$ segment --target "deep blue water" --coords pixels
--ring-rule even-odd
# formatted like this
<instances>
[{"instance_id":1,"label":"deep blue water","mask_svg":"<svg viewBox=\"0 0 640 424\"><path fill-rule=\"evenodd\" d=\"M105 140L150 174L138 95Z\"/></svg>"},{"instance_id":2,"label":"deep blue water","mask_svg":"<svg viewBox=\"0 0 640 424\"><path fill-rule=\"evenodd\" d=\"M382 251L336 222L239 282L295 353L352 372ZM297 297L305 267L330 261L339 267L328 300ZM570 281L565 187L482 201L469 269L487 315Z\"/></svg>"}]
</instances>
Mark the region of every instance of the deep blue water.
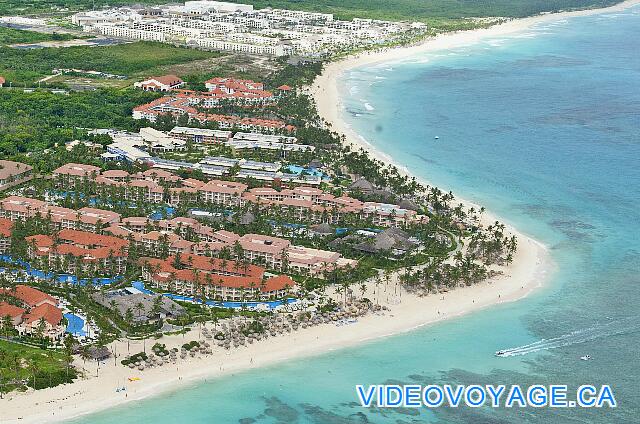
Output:
<instances>
[{"instance_id":1,"label":"deep blue water","mask_svg":"<svg viewBox=\"0 0 640 424\"><path fill-rule=\"evenodd\" d=\"M545 23L515 36L490 39L469 47L423 55L404 62L371 66L351 71L344 80L346 119L371 143L420 176L484 206L548 245L558 268L547 287L527 299L398 336L360 346L196 385L191 388L76 420L83 423L189 422L200 423L420 423L640 423L639 369L640 217L640 7L623 12ZM364 410L355 403L354 385L387 382L525 384L567 383L571 388L583 383L612 384L620 406L615 410L539 409L377 410ZM560 348L507 358L494 358L494 351L561 336ZM594 359L587 362L578 359L587 353Z\"/></svg>"}]
</instances>

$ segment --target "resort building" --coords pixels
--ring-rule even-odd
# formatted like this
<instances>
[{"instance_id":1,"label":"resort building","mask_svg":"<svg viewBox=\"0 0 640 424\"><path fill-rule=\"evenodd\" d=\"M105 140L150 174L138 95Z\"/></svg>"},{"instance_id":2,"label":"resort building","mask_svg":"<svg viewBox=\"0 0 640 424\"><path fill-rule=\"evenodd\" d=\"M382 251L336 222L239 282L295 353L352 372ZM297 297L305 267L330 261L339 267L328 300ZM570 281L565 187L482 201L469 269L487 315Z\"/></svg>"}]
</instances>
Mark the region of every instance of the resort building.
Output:
<instances>
[{"instance_id":1,"label":"resort building","mask_svg":"<svg viewBox=\"0 0 640 424\"><path fill-rule=\"evenodd\" d=\"M130 162L146 162L153 156L147 151L148 147L146 143L140 135L121 131L108 131L107 133L113 139L113 143L107 146L107 153L102 155L103 159L108 160L122 160Z\"/></svg>"},{"instance_id":2,"label":"resort building","mask_svg":"<svg viewBox=\"0 0 640 424\"><path fill-rule=\"evenodd\" d=\"M76 183L94 179L100 173L101 169L97 166L74 163L68 163L52 171L52 175L57 184L70 188L75 187Z\"/></svg>"},{"instance_id":3,"label":"resort building","mask_svg":"<svg viewBox=\"0 0 640 424\"><path fill-rule=\"evenodd\" d=\"M257 133L253 132L242 132L238 131L233 136L233 141L241 141L250 142L269 143L292 144L298 143L298 139L292 136L278 135Z\"/></svg>"},{"instance_id":4,"label":"resort building","mask_svg":"<svg viewBox=\"0 0 640 424\"><path fill-rule=\"evenodd\" d=\"M9 316L14 326L21 335L41 335L44 337L52 339L59 339L64 333L64 329L62 312L58 307L59 300L41 291L26 285L18 285L12 289L0 289L0 294L14 299L22 306L17 306L4 302L0 302L0 317Z\"/></svg>"},{"instance_id":5,"label":"resort building","mask_svg":"<svg viewBox=\"0 0 640 424\"><path fill-rule=\"evenodd\" d=\"M43 235L36 235L27 237L29 259L35 260L55 270L70 273L77 273L82 272L92 274L98 272L110 271L110 275L119 275L125 273L128 242L121 238L74 230L61 230L55 236Z\"/></svg>"},{"instance_id":6,"label":"resort building","mask_svg":"<svg viewBox=\"0 0 640 424\"><path fill-rule=\"evenodd\" d=\"M182 87L185 85L184 81L175 75L167 75L163 76L157 77L152 77L146 80L134 83L134 87L139 88L145 91L155 91L168 92Z\"/></svg>"},{"instance_id":7,"label":"resort building","mask_svg":"<svg viewBox=\"0 0 640 424\"><path fill-rule=\"evenodd\" d=\"M347 196L336 197L319 189L310 187L295 187L297 188L278 191L271 188L253 188L242 194L242 203L254 203L263 208L279 207L282 211L292 214L294 219L337 223L345 214L353 214L363 219L371 219L373 224L386 227L392 226L397 227L427 221L427 217L412 210L403 209L397 205L369 202L363 202Z\"/></svg>"},{"instance_id":8,"label":"resort building","mask_svg":"<svg viewBox=\"0 0 640 424\"><path fill-rule=\"evenodd\" d=\"M146 162L152 159L152 154L185 150L186 145L186 141L163 132L148 127L140 129L139 133L131 133L123 131L113 131L109 130L106 132L113 139L113 143L107 146L107 153L102 155L103 159L112 160L124 160L130 162ZM98 133L96 130L91 133Z\"/></svg>"},{"instance_id":9,"label":"resort building","mask_svg":"<svg viewBox=\"0 0 640 424\"><path fill-rule=\"evenodd\" d=\"M247 190L248 186L242 183L218 180L211 180L198 189L202 201L226 206L240 206L242 193Z\"/></svg>"},{"instance_id":10,"label":"resort building","mask_svg":"<svg viewBox=\"0 0 640 424\"><path fill-rule=\"evenodd\" d=\"M13 223L11 220L4 218L0 218L0 254L5 254L9 252L11 247L11 232L13 227Z\"/></svg>"},{"instance_id":11,"label":"resort building","mask_svg":"<svg viewBox=\"0 0 640 424\"><path fill-rule=\"evenodd\" d=\"M32 167L23 163L5 160L0 160L0 191L29 180L32 178Z\"/></svg>"},{"instance_id":12,"label":"resort building","mask_svg":"<svg viewBox=\"0 0 640 424\"><path fill-rule=\"evenodd\" d=\"M153 157L148 161L154 166L152 167L169 170L178 170L182 169L191 170L198 170L208 177L220 177L229 174L232 167L236 166L240 168L234 177L238 179L252 179L266 182L268 183L275 182L279 183L284 182L308 186L318 186L322 182L322 178L319 174L311 175L300 173L292 173L279 171L280 163L260 162L222 157L207 157L196 163L185 162L162 159ZM304 148L308 147L313 149L313 146L290 144L285 144L283 148L289 150L290 145L295 151L299 147Z\"/></svg>"},{"instance_id":13,"label":"resort building","mask_svg":"<svg viewBox=\"0 0 640 424\"><path fill-rule=\"evenodd\" d=\"M226 131L206 129L183 127L174 127L169 133L170 136L196 144L215 144L225 142L231 138L232 132L230 131Z\"/></svg>"},{"instance_id":14,"label":"resort building","mask_svg":"<svg viewBox=\"0 0 640 424\"><path fill-rule=\"evenodd\" d=\"M194 243L183 239L178 235L169 231L149 231L151 232L144 233L140 232L132 234L134 241L139 248L143 249L146 255L172 255L192 252Z\"/></svg>"},{"instance_id":15,"label":"resort building","mask_svg":"<svg viewBox=\"0 0 640 424\"><path fill-rule=\"evenodd\" d=\"M65 329L63 322L63 315L61 310L56 306L48 304L44 304L32 308L22 317L22 321L17 327L19 334L28 334L37 336L41 334L42 336L53 340L60 339L64 333Z\"/></svg>"},{"instance_id":16,"label":"resort building","mask_svg":"<svg viewBox=\"0 0 640 424\"><path fill-rule=\"evenodd\" d=\"M349 21L334 19L333 14L268 8L255 10L252 5L212 1L188 1L181 5L172 4L156 7L151 13L149 8L124 7L82 12L72 15L72 22L88 32L136 40L150 40L169 43L178 43L206 49L274 56L293 55L312 57L321 57L347 49L363 48L398 41L426 33L427 27L423 23L396 22L368 19L353 19ZM218 90L220 79L215 79L209 84Z\"/></svg>"},{"instance_id":17,"label":"resort building","mask_svg":"<svg viewBox=\"0 0 640 424\"><path fill-rule=\"evenodd\" d=\"M110 233L133 241L137 247L144 249L144 255L158 257L179 254L190 254L206 256L216 255L225 249L234 256L239 245L243 256L234 259L265 266L270 269L286 271L290 269L304 275L311 275L322 279L325 272L335 268L356 267L357 261L343 258L339 253L293 245L286 239L258 234L246 234L242 236L226 230L215 230L193 218L178 217L168 220L151 221L144 217L125 218L122 223L106 229Z\"/></svg>"},{"instance_id":18,"label":"resort building","mask_svg":"<svg viewBox=\"0 0 640 424\"><path fill-rule=\"evenodd\" d=\"M118 197L124 200L135 202L162 203L168 198L167 189L182 184L182 179L174 174L158 168L153 168L141 173L130 174L122 170L107 170L100 174L92 173L92 178L86 181L96 184L96 192L101 198ZM116 221L102 217L101 224L110 224ZM61 188L72 188L65 185L71 182L66 179L62 179ZM2 204L0 200L0 209Z\"/></svg>"},{"instance_id":19,"label":"resort building","mask_svg":"<svg viewBox=\"0 0 640 424\"><path fill-rule=\"evenodd\" d=\"M13 221L20 221L38 216L43 219L47 219L58 229L73 229L87 231L98 231L102 228L120 221L120 215L114 212L95 208L86 207L76 210L50 205L43 201L36 199L18 196L10 196L0 200L0 217Z\"/></svg>"},{"instance_id":20,"label":"resort building","mask_svg":"<svg viewBox=\"0 0 640 424\"><path fill-rule=\"evenodd\" d=\"M283 264L291 244L288 240L276 237L257 234L247 234L236 240L243 248L245 258L252 262L262 263L272 269L277 269L286 268L287 263Z\"/></svg>"},{"instance_id":21,"label":"resort building","mask_svg":"<svg viewBox=\"0 0 640 424\"><path fill-rule=\"evenodd\" d=\"M236 129L244 131L275 132L293 132L297 128L279 120L232 116L206 113L199 110L196 106L203 108L211 108L218 104L219 99L210 93L206 95L191 95L187 94L167 96L160 98L134 108L132 114L133 119L139 120L144 119L154 123L160 115L171 115L176 119L184 115L188 116L189 120L203 124L210 122L216 123L221 130ZM265 98L260 96L256 97L248 96L244 93L234 93L234 98L240 99L245 103L251 103Z\"/></svg>"},{"instance_id":22,"label":"resort building","mask_svg":"<svg viewBox=\"0 0 640 424\"><path fill-rule=\"evenodd\" d=\"M4 319L7 317L9 317L12 326L16 327L18 325L23 321L24 314L26 313L26 309L10 304L6 302L0 301L0 319Z\"/></svg>"},{"instance_id":23,"label":"resort building","mask_svg":"<svg viewBox=\"0 0 640 424\"><path fill-rule=\"evenodd\" d=\"M142 258L140 262L143 268L143 278L154 286L164 290L201 297L203 295L208 299L226 301L265 300L283 298L289 295L296 285L292 279L285 275L266 277L264 268L254 265L232 261L228 261L197 255L182 255L177 258L172 256L164 260L152 258ZM177 261L181 264L180 268L175 268Z\"/></svg>"},{"instance_id":24,"label":"resort building","mask_svg":"<svg viewBox=\"0 0 640 424\"><path fill-rule=\"evenodd\" d=\"M140 128L139 135L143 140L148 151L152 153L159 153L177 151L185 150L186 142L183 140L172 137L163 132L154 129L149 127Z\"/></svg>"},{"instance_id":25,"label":"resort building","mask_svg":"<svg viewBox=\"0 0 640 424\"><path fill-rule=\"evenodd\" d=\"M230 95L236 92L241 92L264 91L264 83L247 80L239 79L228 77L216 77L205 81L205 85L208 90L211 91L219 90Z\"/></svg>"},{"instance_id":26,"label":"resort building","mask_svg":"<svg viewBox=\"0 0 640 424\"><path fill-rule=\"evenodd\" d=\"M248 150L268 150L295 151L303 152L316 150L314 146L299 144L296 137L281 135L243 132L236 132L231 140L227 141L225 145L237 151Z\"/></svg>"},{"instance_id":27,"label":"resort building","mask_svg":"<svg viewBox=\"0 0 640 424\"><path fill-rule=\"evenodd\" d=\"M23 221L36 215L48 207L47 203L41 200L18 196L10 196L0 200L0 217L8 219L12 221Z\"/></svg>"},{"instance_id":28,"label":"resort building","mask_svg":"<svg viewBox=\"0 0 640 424\"><path fill-rule=\"evenodd\" d=\"M311 152L315 150L315 146L300 144L290 144L266 142L250 141L240 141L232 140L224 144L232 149L236 152L240 152L250 150L273 150L287 152Z\"/></svg>"}]
</instances>

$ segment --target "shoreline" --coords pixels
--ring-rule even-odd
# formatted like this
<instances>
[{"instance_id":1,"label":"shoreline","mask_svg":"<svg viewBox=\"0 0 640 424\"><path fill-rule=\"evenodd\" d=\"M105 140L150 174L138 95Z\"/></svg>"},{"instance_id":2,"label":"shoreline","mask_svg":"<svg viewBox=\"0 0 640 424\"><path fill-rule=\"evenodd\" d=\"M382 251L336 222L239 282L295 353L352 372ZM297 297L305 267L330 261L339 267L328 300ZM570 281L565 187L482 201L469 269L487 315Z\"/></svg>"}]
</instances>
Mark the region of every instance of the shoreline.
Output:
<instances>
[{"instance_id":1,"label":"shoreline","mask_svg":"<svg viewBox=\"0 0 640 424\"><path fill-rule=\"evenodd\" d=\"M546 246L508 225L506 229L519 237L518 250L512 264L505 269L505 274L473 286L456 289L444 294L419 297L403 292L399 303L398 298L382 299L379 303L390 307L385 316L369 315L360 318L356 324L340 327L326 324L271 338L230 351L215 349L213 355L186 359L174 364L139 372L114 364L113 357L99 368L99 376L79 380L72 384L43 390L9 394L0 401L1 423L57 422L123 405L128 402L188 388L199 382L276 364L291 359L307 358L400 334L489 307L522 299L542 287L555 267ZM361 140L359 136L340 119L336 81L343 72L357 66L400 59L419 52L450 48L475 42L486 36L504 35L519 31L542 21L614 11L640 4L640 0L630 0L608 8L544 15L512 21L486 29L446 34L426 40L420 45L357 56L329 64L313 85L320 115L333 125L333 130L346 134L348 142L364 148L378 159L386 163L392 162L389 158ZM157 341L170 348L198 338L197 326L185 336L165 336ZM115 342L116 352L127 352L127 342ZM84 367L88 374L96 375L96 363L88 363ZM142 341L131 346L131 353L142 351ZM115 393L115 388L126 386L126 392ZM127 377L141 377L140 381L128 382ZM147 350L156 341L147 340ZM82 360L76 360L76 365L83 367ZM494 218L485 213L485 220ZM457 198L468 206L473 204ZM369 291L365 296L374 299ZM398 166L399 171L406 172L403 167Z\"/></svg>"},{"instance_id":2,"label":"shoreline","mask_svg":"<svg viewBox=\"0 0 640 424\"><path fill-rule=\"evenodd\" d=\"M325 324L274 337L229 351L215 347L212 355L188 358L177 363L149 369L142 372L114 364L113 357L98 367L96 363L77 359L74 364L79 368L84 368L89 377L67 385L23 393L11 393L0 402L0 408L3 412L2 423L27 423L58 422L124 405L129 402L189 388L196 383L276 364L287 360L307 358L410 332L420 328L493 306L519 300L542 287L545 280L553 270L546 246L529 239L520 243L515 258L505 274L472 286L454 289L446 293L421 297L402 291L401 296L380 297L379 303L389 307L384 316L371 314L359 318L357 323L339 327L332 324ZM185 336L165 336L157 341L171 347L177 347L191 340L198 340L197 326ZM127 342L117 341L114 346L120 362L127 350ZM131 342L131 354L143 350L142 341ZM375 300L371 284L365 296ZM147 352L156 341L146 340ZM392 293L397 273L392 280L388 293ZM140 381L129 382L128 377L139 377ZM126 392L115 392L116 388L125 386Z\"/></svg>"},{"instance_id":3,"label":"shoreline","mask_svg":"<svg viewBox=\"0 0 640 424\"><path fill-rule=\"evenodd\" d=\"M370 51L347 57L338 61L327 63L322 72L306 90L315 100L319 115L327 122L331 124L331 130L346 135L346 143L353 147L365 149L373 158L385 163L394 165L402 175L413 176L404 165L396 163L389 155L377 149L345 122L341 115L344 109L337 82L346 71L367 65L394 62L410 59L413 55L449 49L471 45L477 43L486 38L498 36L507 36L526 30L539 23L575 17L622 11L640 4L640 0L626 0L621 3L605 8L543 14L520 19L515 19L486 28L445 33L425 39L418 44L405 47L400 47L387 48L381 51ZM476 209L479 205L459 197L455 199L468 207L473 205ZM431 185L428 180L416 176L417 181L423 184ZM449 191L442 187L438 187L444 192Z\"/></svg>"}]
</instances>

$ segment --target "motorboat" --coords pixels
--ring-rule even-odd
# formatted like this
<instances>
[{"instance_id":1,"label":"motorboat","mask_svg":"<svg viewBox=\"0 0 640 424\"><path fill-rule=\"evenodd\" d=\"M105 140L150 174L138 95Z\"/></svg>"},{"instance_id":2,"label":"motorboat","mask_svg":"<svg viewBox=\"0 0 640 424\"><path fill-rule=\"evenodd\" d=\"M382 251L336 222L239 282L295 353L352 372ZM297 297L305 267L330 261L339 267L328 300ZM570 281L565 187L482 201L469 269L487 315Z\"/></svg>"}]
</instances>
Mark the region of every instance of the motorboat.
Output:
<instances>
[{"instance_id":1,"label":"motorboat","mask_svg":"<svg viewBox=\"0 0 640 424\"><path fill-rule=\"evenodd\" d=\"M581 356L580 359L584 361L588 361L588 360L592 359L590 355L583 355L585 356Z\"/></svg>"}]
</instances>

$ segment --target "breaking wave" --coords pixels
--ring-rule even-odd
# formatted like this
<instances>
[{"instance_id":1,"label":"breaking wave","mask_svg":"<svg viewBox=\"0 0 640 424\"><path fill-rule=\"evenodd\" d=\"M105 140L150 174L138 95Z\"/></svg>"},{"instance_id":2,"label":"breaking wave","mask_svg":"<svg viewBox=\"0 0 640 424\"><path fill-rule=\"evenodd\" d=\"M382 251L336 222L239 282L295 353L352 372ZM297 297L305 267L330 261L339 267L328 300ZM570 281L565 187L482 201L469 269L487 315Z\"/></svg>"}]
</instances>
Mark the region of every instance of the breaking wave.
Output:
<instances>
[{"instance_id":1,"label":"breaking wave","mask_svg":"<svg viewBox=\"0 0 640 424\"><path fill-rule=\"evenodd\" d=\"M583 329L577 330L561 336L549 339L545 339L525 345L517 347L501 350L501 356L520 356L544 350L554 349L574 345L612 336L640 331L640 322L635 318L627 318L620 320L616 320Z\"/></svg>"}]
</instances>

